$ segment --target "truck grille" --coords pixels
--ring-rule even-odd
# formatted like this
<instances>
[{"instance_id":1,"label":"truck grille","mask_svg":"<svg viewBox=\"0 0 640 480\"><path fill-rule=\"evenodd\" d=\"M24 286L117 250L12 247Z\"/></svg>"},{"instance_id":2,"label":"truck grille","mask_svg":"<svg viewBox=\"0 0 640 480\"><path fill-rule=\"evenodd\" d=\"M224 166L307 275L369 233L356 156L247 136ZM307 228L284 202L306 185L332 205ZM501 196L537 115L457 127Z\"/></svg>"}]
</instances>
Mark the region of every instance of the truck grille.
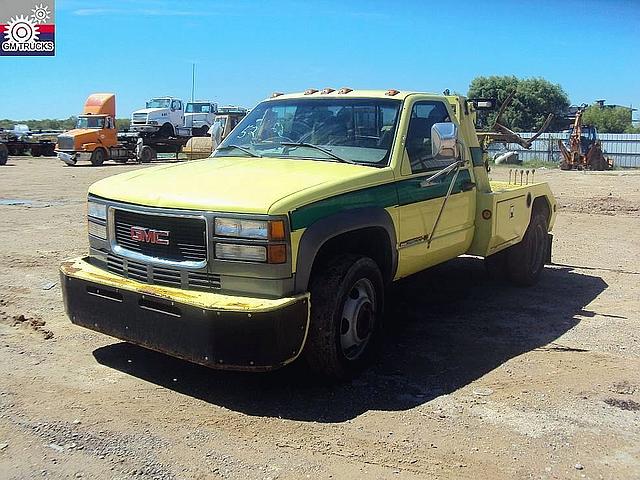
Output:
<instances>
[{"instance_id":1,"label":"truck grille","mask_svg":"<svg viewBox=\"0 0 640 480\"><path fill-rule=\"evenodd\" d=\"M143 214L116 209L114 214L116 243L121 247L127 250L158 259L181 262L187 261L194 262L205 262L207 257L206 225L204 219L153 215ZM152 230L169 232L169 244L165 245L134 240L131 235L131 227L139 227Z\"/></svg>"},{"instance_id":2,"label":"truck grille","mask_svg":"<svg viewBox=\"0 0 640 480\"><path fill-rule=\"evenodd\" d=\"M70 136L63 135L59 135L57 141L57 149L60 150L64 150L73 151L74 149L74 138Z\"/></svg>"},{"instance_id":3,"label":"truck grille","mask_svg":"<svg viewBox=\"0 0 640 480\"><path fill-rule=\"evenodd\" d=\"M203 291L218 290L221 288L221 280L219 275L213 274L206 272L185 271L149 265L143 263L121 258L114 255L107 255L107 270L112 273L144 283L174 287L179 288L185 287L190 289Z\"/></svg>"},{"instance_id":4,"label":"truck grille","mask_svg":"<svg viewBox=\"0 0 640 480\"><path fill-rule=\"evenodd\" d=\"M145 124L147 123L147 119L148 117L146 113L134 113L132 117L132 123L135 124Z\"/></svg>"}]
</instances>

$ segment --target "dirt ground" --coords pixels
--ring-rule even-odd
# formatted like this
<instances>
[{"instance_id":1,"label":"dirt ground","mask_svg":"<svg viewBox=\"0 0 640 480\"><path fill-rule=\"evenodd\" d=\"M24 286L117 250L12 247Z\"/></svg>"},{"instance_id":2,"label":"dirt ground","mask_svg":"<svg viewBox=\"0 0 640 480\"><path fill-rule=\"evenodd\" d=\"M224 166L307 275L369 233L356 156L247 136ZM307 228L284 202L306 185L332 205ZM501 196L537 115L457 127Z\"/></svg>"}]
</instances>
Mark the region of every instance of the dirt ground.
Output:
<instances>
[{"instance_id":1,"label":"dirt ground","mask_svg":"<svg viewBox=\"0 0 640 480\"><path fill-rule=\"evenodd\" d=\"M97 179L142 166L65 167L55 159L12 157L0 172L0 478L193 479L423 479L427 478L488 479L640 479L640 172L566 172L538 169L536 179L550 182L560 204L555 231L553 266L547 267L538 286L525 290L489 283L480 259L463 257L398 283L389 292L387 319L392 325L383 357L376 366L354 382L339 386L322 386L297 365L271 374L238 374L213 371L136 347L72 325L64 314L57 268L62 260L86 252L85 202L87 186ZM507 179L507 167L492 171L493 179Z\"/></svg>"}]
</instances>

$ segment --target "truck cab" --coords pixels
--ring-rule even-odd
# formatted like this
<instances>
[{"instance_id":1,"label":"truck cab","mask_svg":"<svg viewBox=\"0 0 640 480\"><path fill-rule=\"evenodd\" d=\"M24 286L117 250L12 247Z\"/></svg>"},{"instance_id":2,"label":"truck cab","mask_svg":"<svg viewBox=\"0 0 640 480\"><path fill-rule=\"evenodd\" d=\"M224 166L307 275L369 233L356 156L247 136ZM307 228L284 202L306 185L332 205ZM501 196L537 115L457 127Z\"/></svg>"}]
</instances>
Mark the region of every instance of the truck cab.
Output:
<instances>
[{"instance_id":1,"label":"truck cab","mask_svg":"<svg viewBox=\"0 0 640 480\"><path fill-rule=\"evenodd\" d=\"M137 110L132 113L131 120L130 129L135 132L140 132L148 134L152 134L163 137L170 137L175 136L180 128L184 127L185 118L184 111L184 102L180 99L170 96L153 98L147 102L144 109Z\"/></svg>"},{"instance_id":2,"label":"truck cab","mask_svg":"<svg viewBox=\"0 0 640 480\"><path fill-rule=\"evenodd\" d=\"M210 128L214 121L218 108L216 103L209 101L197 100L199 101L188 102L185 109L185 120L184 127L191 128L193 136L206 136Z\"/></svg>"},{"instance_id":3,"label":"truck cab","mask_svg":"<svg viewBox=\"0 0 640 480\"><path fill-rule=\"evenodd\" d=\"M109 158L111 149L118 144L115 116L115 94L107 93L97 93L89 96L84 106L83 113L79 115L75 128L58 136L56 150L59 159L69 165L74 165L80 160L89 160L95 165L100 165Z\"/></svg>"},{"instance_id":4,"label":"truck cab","mask_svg":"<svg viewBox=\"0 0 640 480\"><path fill-rule=\"evenodd\" d=\"M513 184L490 181L475 128L473 103L461 96L392 90L327 89L285 95L277 93L251 110L207 159L127 173L102 180L90 187L88 199L89 255L62 263L61 279L67 311L73 323L213 368L266 371L282 367L302 356L313 371L338 380L354 376L371 362L384 335L382 324L386 285L462 254L484 257L491 274L522 286L536 283L550 254L550 231L555 221L556 203L547 183Z\"/></svg>"}]
</instances>

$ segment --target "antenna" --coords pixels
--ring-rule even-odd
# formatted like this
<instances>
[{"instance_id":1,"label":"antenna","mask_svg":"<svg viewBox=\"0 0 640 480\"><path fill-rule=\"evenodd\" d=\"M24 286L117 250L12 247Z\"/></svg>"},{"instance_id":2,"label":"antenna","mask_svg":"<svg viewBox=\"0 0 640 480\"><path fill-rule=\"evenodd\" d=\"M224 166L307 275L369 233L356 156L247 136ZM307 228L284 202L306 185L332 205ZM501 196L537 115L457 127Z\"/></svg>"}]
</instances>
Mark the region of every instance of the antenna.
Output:
<instances>
[{"instance_id":1,"label":"antenna","mask_svg":"<svg viewBox=\"0 0 640 480\"><path fill-rule=\"evenodd\" d=\"M191 102L195 101L194 100L195 82L195 63L193 63L192 66L192 85L191 98Z\"/></svg>"}]
</instances>

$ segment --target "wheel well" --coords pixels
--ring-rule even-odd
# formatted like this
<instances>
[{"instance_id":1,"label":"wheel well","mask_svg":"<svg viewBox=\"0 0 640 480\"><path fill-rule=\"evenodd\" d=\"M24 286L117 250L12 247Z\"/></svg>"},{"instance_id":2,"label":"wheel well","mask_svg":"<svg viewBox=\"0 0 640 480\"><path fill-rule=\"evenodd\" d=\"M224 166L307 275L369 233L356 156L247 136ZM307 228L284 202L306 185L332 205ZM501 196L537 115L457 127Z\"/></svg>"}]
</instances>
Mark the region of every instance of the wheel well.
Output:
<instances>
[{"instance_id":1,"label":"wheel well","mask_svg":"<svg viewBox=\"0 0 640 480\"><path fill-rule=\"evenodd\" d=\"M346 253L362 255L371 258L379 267L384 279L385 283L391 282L393 276L392 267L392 246L388 234L384 228L380 227L368 227L348 232L333 237L325 242L321 247L316 255L311 272L312 277L317 268L324 266L336 255Z\"/></svg>"},{"instance_id":2,"label":"wheel well","mask_svg":"<svg viewBox=\"0 0 640 480\"><path fill-rule=\"evenodd\" d=\"M550 212L551 212L550 208L549 203L546 197L542 196L535 198L532 207L532 213L541 212L545 216L547 228L548 228L550 219Z\"/></svg>"}]
</instances>

